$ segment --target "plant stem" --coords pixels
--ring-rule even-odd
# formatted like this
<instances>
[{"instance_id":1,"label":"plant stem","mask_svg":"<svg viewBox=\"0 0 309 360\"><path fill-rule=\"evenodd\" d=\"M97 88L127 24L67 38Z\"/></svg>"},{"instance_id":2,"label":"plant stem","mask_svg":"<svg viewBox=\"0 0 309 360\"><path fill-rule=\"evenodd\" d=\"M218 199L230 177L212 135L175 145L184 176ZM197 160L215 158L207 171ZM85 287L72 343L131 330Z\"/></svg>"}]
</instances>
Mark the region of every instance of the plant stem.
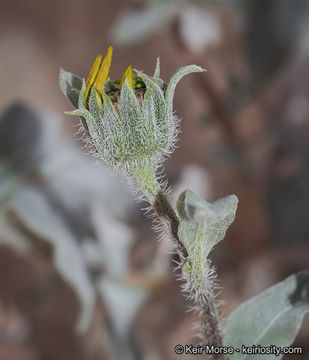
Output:
<instances>
[{"instance_id":1,"label":"plant stem","mask_svg":"<svg viewBox=\"0 0 309 360\"><path fill-rule=\"evenodd\" d=\"M133 177L142 193L151 206L161 223L168 228L180 257L183 260L187 258L188 254L185 247L178 237L179 220L173 208L167 199L162 188L157 180L152 164L149 160L144 160L130 164L128 172Z\"/></svg>"},{"instance_id":2,"label":"plant stem","mask_svg":"<svg viewBox=\"0 0 309 360\"><path fill-rule=\"evenodd\" d=\"M222 347L222 341L220 332L219 321L219 317L217 307L214 299L211 299L213 296L200 295L197 302L198 311L201 323L201 331L200 335L205 346L206 345L213 345L216 347ZM214 354L213 357L215 359L227 359L221 354L217 354L219 355Z\"/></svg>"},{"instance_id":3,"label":"plant stem","mask_svg":"<svg viewBox=\"0 0 309 360\"><path fill-rule=\"evenodd\" d=\"M141 161L132 163L128 167L128 172L135 181L138 187L147 200L162 224L167 227L169 232L171 235L179 255L182 263L184 263L188 258L188 254L186 248L179 238L178 233L179 221L178 217L157 180L155 172L151 162L148 160L143 160ZM209 289L207 294L204 293L195 298L195 306L196 310L199 315L201 323L201 337L204 343L218 347L222 346L219 323L219 318L217 308L213 294L212 289ZM209 359L223 360L227 359L221 354L210 355ZM193 289L196 294L198 291Z\"/></svg>"}]
</instances>

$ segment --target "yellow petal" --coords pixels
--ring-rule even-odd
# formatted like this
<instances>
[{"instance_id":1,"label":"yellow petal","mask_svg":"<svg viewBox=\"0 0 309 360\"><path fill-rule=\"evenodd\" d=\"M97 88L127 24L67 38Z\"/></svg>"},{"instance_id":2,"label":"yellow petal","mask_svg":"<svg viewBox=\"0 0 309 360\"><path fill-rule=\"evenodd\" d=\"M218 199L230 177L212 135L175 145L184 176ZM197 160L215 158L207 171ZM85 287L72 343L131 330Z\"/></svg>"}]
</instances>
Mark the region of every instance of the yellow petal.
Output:
<instances>
[{"instance_id":1,"label":"yellow petal","mask_svg":"<svg viewBox=\"0 0 309 360\"><path fill-rule=\"evenodd\" d=\"M102 96L102 92L104 92L104 88L107 78L108 78L111 64L113 50L112 46L109 46L105 56L103 60L98 74L95 80L94 86L98 93Z\"/></svg>"},{"instance_id":2,"label":"yellow petal","mask_svg":"<svg viewBox=\"0 0 309 360\"><path fill-rule=\"evenodd\" d=\"M127 79L128 83L128 84L133 90L133 69L131 65L130 64L124 72L121 80L120 87L121 89L126 79Z\"/></svg>"},{"instance_id":3,"label":"yellow petal","mask_svg":"<svg viewBox=\"0 0 309 360\"><path fill-rule=\"evenodd\" d=\"M98 74L102 60L102 54L98 54L92 65L88 76L86 82L85 102L85 106L87 105L87 101L90 93L91 88L93 85Z\"/></svg>"}]
</instances>

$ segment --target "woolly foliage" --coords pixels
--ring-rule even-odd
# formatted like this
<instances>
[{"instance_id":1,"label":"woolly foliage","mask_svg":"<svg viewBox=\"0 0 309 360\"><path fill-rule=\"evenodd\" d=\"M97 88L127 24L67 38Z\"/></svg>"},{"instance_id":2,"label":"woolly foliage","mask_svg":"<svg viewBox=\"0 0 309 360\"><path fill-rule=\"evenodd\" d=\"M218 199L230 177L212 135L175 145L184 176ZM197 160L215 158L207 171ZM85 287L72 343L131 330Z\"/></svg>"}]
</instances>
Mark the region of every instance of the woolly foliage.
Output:
<instances>
[{"instance_id":1,"label":"woolly foliage","mask_svg":"<svg viewBox=\"0 0 309 360\"><path fill-rule=\"evenodd\" d=\"M223 239L227 230L233 221L235 216L238 200L235 195L230 195L214 202L210 203L201 198L188 189L179 196L177 203L177 208L180 221L178 232L179 237L186 248L188 255L187 261L184 265L183 270L185 276L189 281L190 287L195 289L199 293L206 293L208 284L211 278L209 275L212 271L209 267L207 259L210 252L215 245Z\"/></svg>"}]
</instances>

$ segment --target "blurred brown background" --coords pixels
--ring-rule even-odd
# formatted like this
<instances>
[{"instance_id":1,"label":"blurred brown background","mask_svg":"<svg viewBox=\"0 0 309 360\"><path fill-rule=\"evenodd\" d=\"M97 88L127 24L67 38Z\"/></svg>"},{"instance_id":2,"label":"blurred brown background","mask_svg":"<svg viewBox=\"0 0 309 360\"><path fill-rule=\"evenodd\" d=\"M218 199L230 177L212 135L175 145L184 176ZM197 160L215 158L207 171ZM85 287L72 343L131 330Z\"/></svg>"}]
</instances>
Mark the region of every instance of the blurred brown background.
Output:
<instances>
[{"instance_id":1,"label":"blurred brown background","mask_svg":"<svg viewBox=\"0 0 309 360\"><path fill-rule=\"evenodd\" d=\"M173 351L176 343L191 343L193 315L185 312L186 306L171 270L172 265L167 244L156 241L151 222L134 203L124 184L80 150L79 137L75 136L77 120L62 114L71 107L58 88L59 67L85 77L96 54L105 51L110 43L115 45L111 73L112 79L120 78L128 63L148 74L153 72L157 55L161 57L161 77L167 82L174 71L184 64L195 63L208 69L207 74L193 74L182 81L176 91L175 108L182 119L182 132L178 148L166 164L167 177L177 193L188 187L211 201L233 192L239 197L239 210L225 240L212 254L223 290L220 296L226 302L221 311L225 317L240 303L294 272L309 268L309 102L309 5L307 0L193 1L168 0L156 1L36 1L0 0L0 110L3 115L0 121L0 197L0 360L89 359L177 359ZM303 359L308 359L308 316L295 343L304 347ZM75 330L82 303L88 312L82 331Z\"/></svg>"}]
</instances>

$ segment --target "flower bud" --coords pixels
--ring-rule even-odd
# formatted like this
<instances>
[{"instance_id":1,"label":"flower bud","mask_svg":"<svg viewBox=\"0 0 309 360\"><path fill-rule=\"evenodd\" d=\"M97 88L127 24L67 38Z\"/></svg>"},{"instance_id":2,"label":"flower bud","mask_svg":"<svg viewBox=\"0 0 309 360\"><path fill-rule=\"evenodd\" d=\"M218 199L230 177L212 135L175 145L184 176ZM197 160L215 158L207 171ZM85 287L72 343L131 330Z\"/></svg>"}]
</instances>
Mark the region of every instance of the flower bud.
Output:
<instances>
[{"instance_id":1,"label":"flower bud","mask_svg":"<svg viewBox=\"0 0 309 360\"><path fill-rule=\"evenodd\" d=\"M120 81L112 81L109 77L113 47L109 47L104 58L98 54L92 66L86 81L83 80L81 88L73 90L73 82L78 83L76 75L61 71L60 76L60 87L76 109L68 114L79 115L86 133L100 158L112 166L126 165L145 160L158 164L163 157L172 152L176 139L178 121L173 112L173 98L176 85L183 76L192 72L200 72L205 70L195 65L186 66L178 70L167 86L160 78L160 63L158 58L154 76L151 77L137 70L133 71L132 66L128 66Z\"/></svg>"}]
</instances>

